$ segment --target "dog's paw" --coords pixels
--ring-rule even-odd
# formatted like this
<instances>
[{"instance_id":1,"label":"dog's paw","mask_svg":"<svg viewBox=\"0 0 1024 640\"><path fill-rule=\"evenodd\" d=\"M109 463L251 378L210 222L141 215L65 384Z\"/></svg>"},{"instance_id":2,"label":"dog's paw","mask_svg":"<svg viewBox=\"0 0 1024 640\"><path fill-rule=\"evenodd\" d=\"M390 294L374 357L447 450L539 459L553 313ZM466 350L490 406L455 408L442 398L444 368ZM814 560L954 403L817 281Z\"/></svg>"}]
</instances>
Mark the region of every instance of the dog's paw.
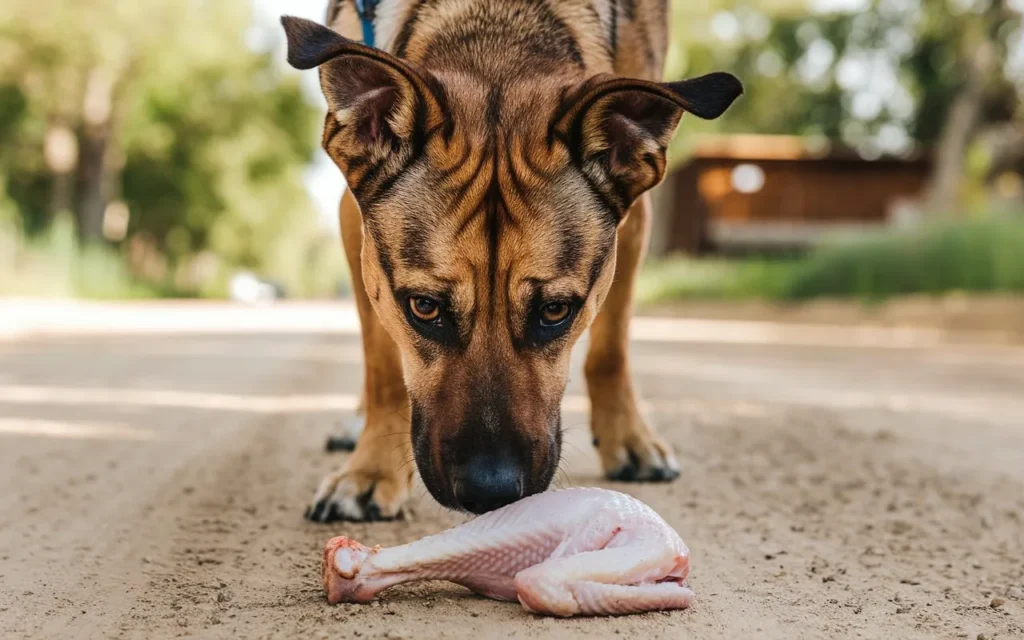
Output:
<instances>
[{"instance_id":1,"label":"dog's paw","mask_svg":"<svg viewBox=\"0 0 1024 640\"><path fill-rule=\"evenodd\" d=\"M319 486L305 513L305 518L311 521L323 523L338 521L384 521L402 518L404 514L403 508L409 493L410 479L402 477L382 478L379 473L371 475L356 469L350 469L351 464L340 471L326 476Z\"/></svg>"},{"instance_id":2,"label":"dog's paw","mask_svg":"<svg viewBox=\"0 0 1024 640\"><path fill-rule=\"evenodd\" d=\"M680 475L679 465L669 445L651 429L646 424L635 410L595 414L595 435L594 444L599 453L606 479L627 482L670 482Z\"/></svg>"},{"instance_id":3,"label":"dog's paw","mask_svg":"<svg viewBox=\"0 0 1024 640\"><path fill-rule=\"evenodd\" d=\"M363 431L365 426L365 418L362 416L356 416L343 423L340 434L328 437L325 446L326 451L330 452L345 451L347 452L354 451L359 438Z\"/></svg>"},{"instance_id":4,"label":"dog's paw","mask_svg":"<svg viewBox=\"0 0 1024 640\"><path fill-rule=\"evenodd\" d=\"M671 482L680 475L679 465L669 446L656 435L646 441L640 440L618 446L616 451L609 457L614 461L605 466L605 477L610 480L625 482Z\"/></svg>"}]
</instances>

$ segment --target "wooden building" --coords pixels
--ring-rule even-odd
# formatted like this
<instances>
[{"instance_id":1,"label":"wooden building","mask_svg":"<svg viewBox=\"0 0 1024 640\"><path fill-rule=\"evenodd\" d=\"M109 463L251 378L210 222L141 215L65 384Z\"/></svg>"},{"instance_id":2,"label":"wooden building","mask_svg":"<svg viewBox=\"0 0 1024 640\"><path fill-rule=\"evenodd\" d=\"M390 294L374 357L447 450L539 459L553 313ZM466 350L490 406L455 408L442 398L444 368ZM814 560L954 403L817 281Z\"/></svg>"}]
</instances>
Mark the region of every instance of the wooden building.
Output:
<instances>
[{"instance_id":1,"label":"wooden building","mask_svg":"<svg viewBox=\"0 0 1024 640\"><path fill-rule=\"evenodd\" d=\"M690 159L668 175L655 194L655 231L652 238L652 255L681 252L697 255L714 251L744 249L801 248L828 236L857 233L900 221L901 213L913 210L906 205L920 194L930 174L930 160L923 154L905 158L864 159L852 150L795 137L739 135L706 137L695 145Z\"/></svg>"}]
</instances>

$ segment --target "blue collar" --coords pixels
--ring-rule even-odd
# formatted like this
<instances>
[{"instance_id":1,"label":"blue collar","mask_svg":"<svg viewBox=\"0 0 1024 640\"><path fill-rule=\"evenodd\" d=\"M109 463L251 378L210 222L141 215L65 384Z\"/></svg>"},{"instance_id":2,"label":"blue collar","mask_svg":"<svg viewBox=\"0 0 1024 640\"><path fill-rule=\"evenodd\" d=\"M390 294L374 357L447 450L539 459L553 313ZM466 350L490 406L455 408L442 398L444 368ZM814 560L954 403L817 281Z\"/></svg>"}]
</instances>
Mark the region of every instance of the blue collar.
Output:
<instances>
[{"instance_id":1,"label":"blue collar","mask_svg":"<svg viewBox=\"0 0 1024 640\"><path fill-rule=\"evenodd\" d=\"M362 26L363 38L364 44L371 47L375 47L375 32L374 27L375 13L378 0L355 0L358 15Z\"/></svg>"}]
</instances>

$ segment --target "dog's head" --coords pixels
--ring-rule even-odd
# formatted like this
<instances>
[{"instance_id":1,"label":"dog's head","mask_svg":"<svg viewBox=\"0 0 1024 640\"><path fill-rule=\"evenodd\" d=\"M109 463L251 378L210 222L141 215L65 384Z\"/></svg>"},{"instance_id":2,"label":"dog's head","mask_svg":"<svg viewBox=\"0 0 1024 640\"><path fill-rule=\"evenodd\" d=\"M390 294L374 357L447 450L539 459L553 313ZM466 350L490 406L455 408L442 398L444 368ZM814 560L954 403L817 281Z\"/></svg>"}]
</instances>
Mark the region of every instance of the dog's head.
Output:
<instances>
[{"instance_id":1,"label":"dog's head","mask_svg":"<svg viewBox=\"0 0 1024 640\"><path fill-rule=\"evenodd\" d=\"M633 201L664 177L666 148L684 111L705 118L717 118L743 90L736 78L722 73L667 85L606 75L585 79L553 70L536 70L529 79L485 81L457 69L431 73L407 61L348 40L317 23L285 17L290 63L299 68L320 67L321 84L329 106L322 144L344 174L360 206L363 224L362 269L366 291L380 320L400 348L406 385L412 402L412 438L417 465L428 490L444 505L481 513L547 488L560 458L560 404L567 379L571 346L594 318L612 283L618 227Z\"/></svg>"}]
</instances>

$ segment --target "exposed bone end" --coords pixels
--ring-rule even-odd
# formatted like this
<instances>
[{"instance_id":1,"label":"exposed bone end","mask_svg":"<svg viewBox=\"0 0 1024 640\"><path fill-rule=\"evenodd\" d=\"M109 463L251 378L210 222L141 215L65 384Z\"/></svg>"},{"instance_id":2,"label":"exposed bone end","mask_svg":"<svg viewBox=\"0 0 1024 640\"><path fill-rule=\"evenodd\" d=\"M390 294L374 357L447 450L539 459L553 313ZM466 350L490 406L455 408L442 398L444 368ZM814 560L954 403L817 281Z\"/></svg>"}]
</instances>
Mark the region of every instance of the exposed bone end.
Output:
<instances>
[{"instance_id":1,"label":"exposed bone end","mask_svg":"<svg viewBox=\"0 0 1024 640\"><path fill-rule=\"evenodd\" d=\"M669 573L669 577L680 584L685 582L690 572L689 555L688 550L684 547L682 551L676 555L674 568Z\"/></svg>"},{"instance_id":2,"label":"exposed bone end","mask_svg":"<svg viewBox=\"0 0 1024 640\"><path fill-rule=\"evenodd\" d=\"M326 544L323 552L322 573L323 584L330 604L336 604L340 602L357 602L361 600L356 593L359 587L356 578L365 560L375 551L358 542L342 536L330 539Z\"/></svg>"}]
</instances>

